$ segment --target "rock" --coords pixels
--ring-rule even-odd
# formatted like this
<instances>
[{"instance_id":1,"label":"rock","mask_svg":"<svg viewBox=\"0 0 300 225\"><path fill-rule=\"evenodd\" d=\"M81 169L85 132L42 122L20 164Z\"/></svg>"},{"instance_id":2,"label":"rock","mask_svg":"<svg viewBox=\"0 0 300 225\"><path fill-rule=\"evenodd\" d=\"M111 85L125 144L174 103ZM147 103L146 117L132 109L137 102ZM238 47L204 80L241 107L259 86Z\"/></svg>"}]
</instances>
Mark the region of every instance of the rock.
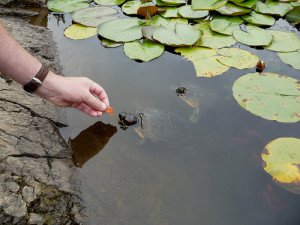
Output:
<instances>
[{"instance_id":1,"label":"rock","mask_svg":"<svg viewBox=\"0 0 300 225\"><path fill-rule=\"evenodd\" d=\"M34 192L34 188L26 186L22 189L22 194L23 198L27 204L28 204L33 201L37 198L36 194Z\"/></svg>"},{"instance_id":2,"label":"rock","mask_svg":"<svg viewBox=\"0 0 300 225\"><path fill-rule=\"evenodd\" d=\"M12 182L5 182L4 185L7 189L10 189L8 190L14 193L17 193L20 188L20 187L16 182L10 181Z\"/></svg>"},{"instance_id":3,"label":"rock","mask_svg":"<svg viewBox=\"0 0 300 225\"><path fill-rule=\"evenodd\" d=\"M3 205L3 209L6 214L13 217L17 217L18 218L23 217L26 215L27 211L26 203L23 201L20 195L13 194L13 195L6 196L4 199Z\"/></svg>"},{"instance_id":4,"label":"rock","mask_svg":"<svg viewBox=\"0 0 300 225\"><path fill-rule=\"evenodd\" d=\"M30 213L29 216L28 224L33 225L42 225L44 223L45 219L40 215L34 213Z\"/></svg>"}]
</instances>

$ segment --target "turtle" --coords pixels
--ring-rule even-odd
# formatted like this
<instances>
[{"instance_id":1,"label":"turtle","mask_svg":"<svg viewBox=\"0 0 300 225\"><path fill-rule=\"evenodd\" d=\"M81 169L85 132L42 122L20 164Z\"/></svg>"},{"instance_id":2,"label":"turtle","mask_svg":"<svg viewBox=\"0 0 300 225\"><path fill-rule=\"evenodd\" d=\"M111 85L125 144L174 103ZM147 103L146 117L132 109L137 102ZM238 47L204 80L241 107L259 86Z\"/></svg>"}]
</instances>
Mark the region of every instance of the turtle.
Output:
<instances>
[{"instance_id":1,"label":"turtle","mask_svg":"<svg viewBox=\"0 0 300 225\"><path fill-rule=\"evenodd\" d=\"M193 84L186 84L179 87L175 88L175 91L178 97L184 101L187 105L193 109L193 111L189 119L194 124L198 122L200 114L200 110L204 110L203 109L208 107L208 104L213 102L212 100L214 99L211 93L203 91L201 88ZM174 87L171 88L174 89Z\"/></svg>"},{"instance_id":2,"label":"turtle","mask_svg":"<svg viewBox=\"0 0 300 225\"><path fill-rule=\"evenodd\" d=\"M142 142L147 138L154 142L175 143L181 142L183 140L189 138L189 128L188 123L181 118L181 117L176 114L172 113L166 113L158 109L152 108L146 108L143 112L139 114L141 117L140 122L140 126L134 127L134 129L142 139Z\"/></svg>"}]
</instances>

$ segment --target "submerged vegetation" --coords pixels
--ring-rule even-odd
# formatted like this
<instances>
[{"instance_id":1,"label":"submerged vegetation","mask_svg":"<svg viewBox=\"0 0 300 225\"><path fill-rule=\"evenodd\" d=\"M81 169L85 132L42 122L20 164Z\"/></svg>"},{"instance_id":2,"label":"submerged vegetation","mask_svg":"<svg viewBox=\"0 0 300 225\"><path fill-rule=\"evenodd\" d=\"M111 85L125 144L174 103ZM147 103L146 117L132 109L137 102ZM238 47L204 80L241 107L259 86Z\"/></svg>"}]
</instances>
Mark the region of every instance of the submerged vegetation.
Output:
<instances>
[{"instance_id":1,"label":"submerged vegetation","mask_svg":"<svg viewBox=\"0 0 300 225\"><path fill-rule=\"evenodd\" d=\"M92 2L87 0L48 0L48 7L51 11L62 13L70 13L74 23L65 30L65 36L71 39L85 39L98 34L104 47L116 47L123 45L125 54L132 59L146 62L154 59L163 54L166 46L193 63L198 77L209 78L222 74L232 68L241 69L254 68L260 61L259 57L245 50L233 46L237 43L253 47L277 52L280 59L285 63L291 65L295 70L300 70L300 39L298 33L279 30L272 27L278 18L284 18L293 26L300 27L300 0L152 0L96 0ZM300 81L285 75L270 73L249 73L237 79L233 86L233 94L238 104L246 110L265 119L286 123L295 123L300 121ZM266 146L267 152L262 153L262 158L265 163L265 170L279 183L296 193L300 194L300 152L299 139L293 138L283 138L274 140ZM127 17L122 16L116 8L108 7L112 5L119 5L122 11Z\"/></svg>"}]
</instances>

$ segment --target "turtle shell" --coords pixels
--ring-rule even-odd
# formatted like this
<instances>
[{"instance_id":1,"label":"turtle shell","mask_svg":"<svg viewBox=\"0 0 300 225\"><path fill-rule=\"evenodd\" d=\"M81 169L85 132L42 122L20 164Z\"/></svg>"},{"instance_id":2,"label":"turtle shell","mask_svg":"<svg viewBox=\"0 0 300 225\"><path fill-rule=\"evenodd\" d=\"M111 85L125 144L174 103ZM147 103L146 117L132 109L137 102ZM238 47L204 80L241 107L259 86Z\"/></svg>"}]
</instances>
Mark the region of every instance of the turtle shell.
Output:
<instances>
[{"instance_id":1,"label":"turtle shell","mask_svg":"<svg viewBox=\"0 0 300 225\"><path fill-rule=\"evenodd\" d=\"M188 124L177 115L173 113L165 113L157 109L152 108L148 108L144 110L142 124L143 122L142 131L145 138L148 138L155 142L159 141L167 143L176 143L188 138L189 136L189 129Z\"/></svg>"}]
</instances>

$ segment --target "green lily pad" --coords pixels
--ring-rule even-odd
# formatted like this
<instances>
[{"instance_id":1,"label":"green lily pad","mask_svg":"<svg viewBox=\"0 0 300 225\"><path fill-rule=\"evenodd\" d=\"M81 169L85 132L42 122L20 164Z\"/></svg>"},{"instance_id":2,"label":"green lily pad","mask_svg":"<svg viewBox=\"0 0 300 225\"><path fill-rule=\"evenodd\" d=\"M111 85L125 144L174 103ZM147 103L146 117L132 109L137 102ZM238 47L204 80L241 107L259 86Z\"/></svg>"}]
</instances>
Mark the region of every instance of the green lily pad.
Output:
<instances>
[{"instance_id":1,"label":"green lily pad","mask_svg":"<svg viewBox=\"0 0 300 225\"><path fill-rule=\"evenodd\" d=\"M176 3L175 5L173 4L167 3L160 0L155 0L157 6L168 6L173 7L171 6L176 6Z\"/></svg>"},{"instance_id":2,"label":"green lily pad","mask_svg":"<svg viewBox=\"0 0 300 225\"><path fill-rule=\"evenodd\" d=\"M216 50L199 47L185 47L183 48L178 48L174 51L178 53L179 53L186 59L192 61L193 64L195 68L197 77L204 77L209 78L215 76L220 75L227 71L230 68L220 63L217 59L217 54Z\"/></svg>"},{"instance_id":3,"label":"green lily pad","mask_svg":"<svg viewBox=\"0 0 300 225\"><path fill-rule=\"evenodd\" d=\"M129 1L124 3L121 8L124 13L128 15L135 15L137 14L137 10L140 8L143 3L141 1L137 0L132 0L134 1Z\"/></svg>"},{"instance_id":4,"label":"green lily pad","mask_svg":"<svg viewBox=\"0 0 300 225\"><path fill-rule=\"evenodd\" d=\"M95 7L78 10L76 11L71 13L72 20L77 23L81 24L85 26L93 27L97 27L99 24L110 20L117 19L118 10L115 9L110 7L100 6L99 7Z\"/></svg>"},{"instance_id":5,"label":"green lily pad","mask_svg":"<svg viewBox=\"0 0 300 225\"><path fill-rule=\"evenodd\" d=\"M89 6L89 2L86 0L49 0L47 4L48 9L54 12L66 13L81 9L86 8Z\"/></svg>"},{"instance_id":6,"label":"green lily pad","mask_svg":"<svg viewBox=\"0 0 300 225\"><path fill-rule=\"evenodd\" d=\"M249 25L251 26L246 26L246 28L247 32L242 30L237 30L237 29L233 31L233 35L235 39L241 43L251 46L265 46L269 45L272 41L273 39L273 37L271 33L261 28L254 26Z\"/></svg>"},{"instance_id":7,"label":"green lily pad","mask_svg":"<svg viewBox=\"0 0 300 225\"><path fill-rule=\"evenodd\" d=\"M231 1L233 2L237 5L244 7L251 8L259 1L257 0L246 0L242 1Z\"/></svg>"},{"instance_id":8,"label":"green lily pad","mask_svg":"<svg viewBox=\"0 0 300 225\"><path fill-rule=\"evenodd\" d=\"M275 24L275 20L272 16L266 15L253 11L249 14L251 15L246 15L242 16L243 19L249 23L257 25L264 25L271 26Z\"/></svg>"},{"instance_id":9,"label":"green lily pad","mask_svg":"<svg viewBox=\"0 0 300 225\"><path fill-rule=\"evenodd\" d=\"M153 34L153 38L163 44L165 44L171 46L183 46L192 45L200 38L201 34L201 32L193 27L189 25L178 23L177 22L174 29L172 29L162 26L158 26L160 27L156 28Z\"/></svg>"},{"instance_id":10,"label":"green lily pad","mask_svg":"<svg viewBox=\"0 0 300 225\"><path fill-rule=\"evenodd\" d=\"M104 47L109 48L113 48L118 47L122 45L122 43L115 42L104 38L102 40L101 38L101 43Z\"/></svg>"},{"instance_id":11,"label":"green lily pad","mask_svg":"<svg viewBox=\"0 0 300 225\"><path fill-rule=\"evenodd\" d=\"M227 0L192 0L192 9L195 10L215 10L223 6L227 3Z\"/></svg>"},{"instance_id":12,"label":"green lily pad","mask_svg":"<svg viewBox=\"0 0 300 225\"><path fill-rule=\"evenodd\" d=\"M124 53L130 58L136 60L140 60L146 62L158 57L164 52L164 45L156 43L151 42L149 41L145 41L142 43L139 41L135 41L133 42L129 42L124 44Z\"/></svg>"},{"instance_id":13,"label":"green lily pad","mask_svg":"<svg viewBox=\"0 0 300 225\"><path fill-rule=\"evenodd\" d=\"M164 7L164 8L166 11L162 13L159 14L165 18L173 18L180 17L180 15L178 13L178 8L176 7Z\"/></svg>"},{"instance_id":14,"label":"green lily pad","mask_svg":"<svg viewBox=\"0 0 300 225\"><path fill-rule=\"evenodd\" d=\"M242 15L249 13L251 10L251 9L239 6L232 3L226 3L225 5L215 10L218 12L222 14L223 15L235 16Z\"/></svg>"},{"instance_id":15,"label":"green lily pad","mask_svg":"<svg viewBox=\"0 0 300 225\"><path fill-rule=\"evenodd\" d=\"M299 169L300 161L300 139L291 137L284 137L282 138L278 138L272 141L265 146L264 150L261 156L263 161L264 169L266 172L272 176L275 182L287 190L296 194L300 194L300 167Z\"/></svg>"},{"instance_id":16,"label":"green lily pad","mask_svg":"<svg viewBox=\"0 0 300 225\"><path fill-rule=\"evenodd\" d=\"M268 31L273 35L274 39L270 45L266 47L265 48L269 50L283 52L291 52L300 49L300 38L294 33L290 32L286 32L271 30Z\"/></svg>"},{"instance_id":17,"label":"green lily pad","mask_svg":"<svg viewBox=\"0 0 300 225\"><path fill-rule=\"evenodd\" d=\"M175 6L176 5L180 5L188 3L185 1L187 0L160 0L163 2L170 5L174 5Z\"/></svg>"},{"instance_id":18,"label":"green lily pad","mask_svg":"<svg viewBox=\"0 0 300 225\"><path fill-rule=\"evenodd\" d=\"M286 3L272 0L266 0L266 2L264 3L260 1L259 0L254 8L255 11L265 14L273 15L277 15L282 17L293 8L290 3Z\"/></svg>"},{"instance_id":19,"label":"green lily pad","mask_svg":"<svg viewBox=\"0 0 300 225\"><path fill-rule=\"evenodd\" d=\"M300 121L300 97L299 80L284 76L272 73L252 73L243 76L236 80L233 86L233 93L234 97L241 107L254 114L268 120L274 120L280 122L291 123Z\"/></svg>"},{"instance_id":20,"label":"green lily pad","mask_svg":"<svg viewBox=\"0 0 300 225\"><path fill-rule=\"evenodd\" d=\"M150 25L156 28L162 25L163 26L168 27L169 23L170 23L170 19L169 18L165 18L159 15L155 15L155 16L151 18L150 23Z\"/></svg>"},{"instance_id":21,"label":"green lily pad","mask_svg":"<svg viewBox=\"0 0 300 225\"><path fill-rule=\"evenodd\" d=\"M95 36L97 33L97 28L92 27L88 27L78 24L74 24L65 29L64 34L67 37L74 40L78 40L85 39Z\"/></svg>"},{"instance_id":22,"label":"green lily pad","mask_svg":"<svg viewBox=\"0 0 300 225\"><path fill-rule=\"evenodd\" d=\"M100 35L105 38L116 42L127 42L136 40L141 38L142 36L141 27L142 29L143 22L142 20L134 18L127 18L125 19L118 19L105 22L99 25L97 30Z\"/></svg>"},{"instance_id":23,"label":"green lily pad","mask_svg":"<svg viewBox=\"0 0 300 225\"><path fill-rule=\"evenodd\" d=\"M93 0L94 2L100 5L119 5L123 4L126 0Z\"/></svg>"},{"instance_id":24,"label":"green lily pad","mask_svg":"<svg viewBox=\"0 0 300 225\"><path fill-rule=\"evenodd\" d=\"M245 50L244 50L237 48L224 48L222 49L218 49L217 52L218 55L217 60L221 63L229 67L234 67L238 69L242 69L251 68L255 67L259 59L257 56Z\"/></svg>"},{"instance_id":25,"label":"green lily pad","mask_svg":"<svg viewBox=\"0 0 300 225\"><path fill-rule=\"evenodd\" d=\"M300 24L300 6L294 8L286 14L286 20L289 22L294 24L295 25ZM300 5L300 2L299 3Z\"/></svg>"},{"instance_id":26,"label":"green lily pad","mask_svg":"<svg viewBox=\"0 0 300 225\"><path fill-rule=\"evenodd\" d=\"M238 29L239 29L239 25L243 23L243 19L242 19L239 17L217 17L210 21L210 26L211 30L215 31L215 32L227 35L232 35L233 30Z\"/></svg>"},{"instance_id":27,"label":"green lily pad","mask_svg":"<svg viewBox=\"0 0 300 225\"><path fill-rule=\"evenodd\" d=\"M298 51L292 52L282 53L284 52L278 53L278 55L283 62L290 65L294 68L300 70L300 48Z\"/></svg>"},{"instance_id":28,"label":"green lily pad","mask_svg":"<svg viewBox=\"0 0 300 225\"><path fill-rule=\"evenodd\" d=\"M190 19L197 19L205 17L209 15L209 11L205 10L201 10L193 11L191 7L191 5L187 5L183 6L179 8L178 7L178 12L182 17Z\"/></svg>"},{"instance_id":29,"label":"green lily pad","mask_svg":"<svg viewBox=\"0 0 300 225\"><path fill-rule=\"evenodd\" d=\"M236 40L231 36L220 34L215 32L210 29L210 26L208 21L206 21L199 24L195 26L195 27L199 29L203 32L203 36L195 43L196 46L203 47L213 48L214 49L228 47L234 45L236 42Z\"/></svg>"}]
</instances>

